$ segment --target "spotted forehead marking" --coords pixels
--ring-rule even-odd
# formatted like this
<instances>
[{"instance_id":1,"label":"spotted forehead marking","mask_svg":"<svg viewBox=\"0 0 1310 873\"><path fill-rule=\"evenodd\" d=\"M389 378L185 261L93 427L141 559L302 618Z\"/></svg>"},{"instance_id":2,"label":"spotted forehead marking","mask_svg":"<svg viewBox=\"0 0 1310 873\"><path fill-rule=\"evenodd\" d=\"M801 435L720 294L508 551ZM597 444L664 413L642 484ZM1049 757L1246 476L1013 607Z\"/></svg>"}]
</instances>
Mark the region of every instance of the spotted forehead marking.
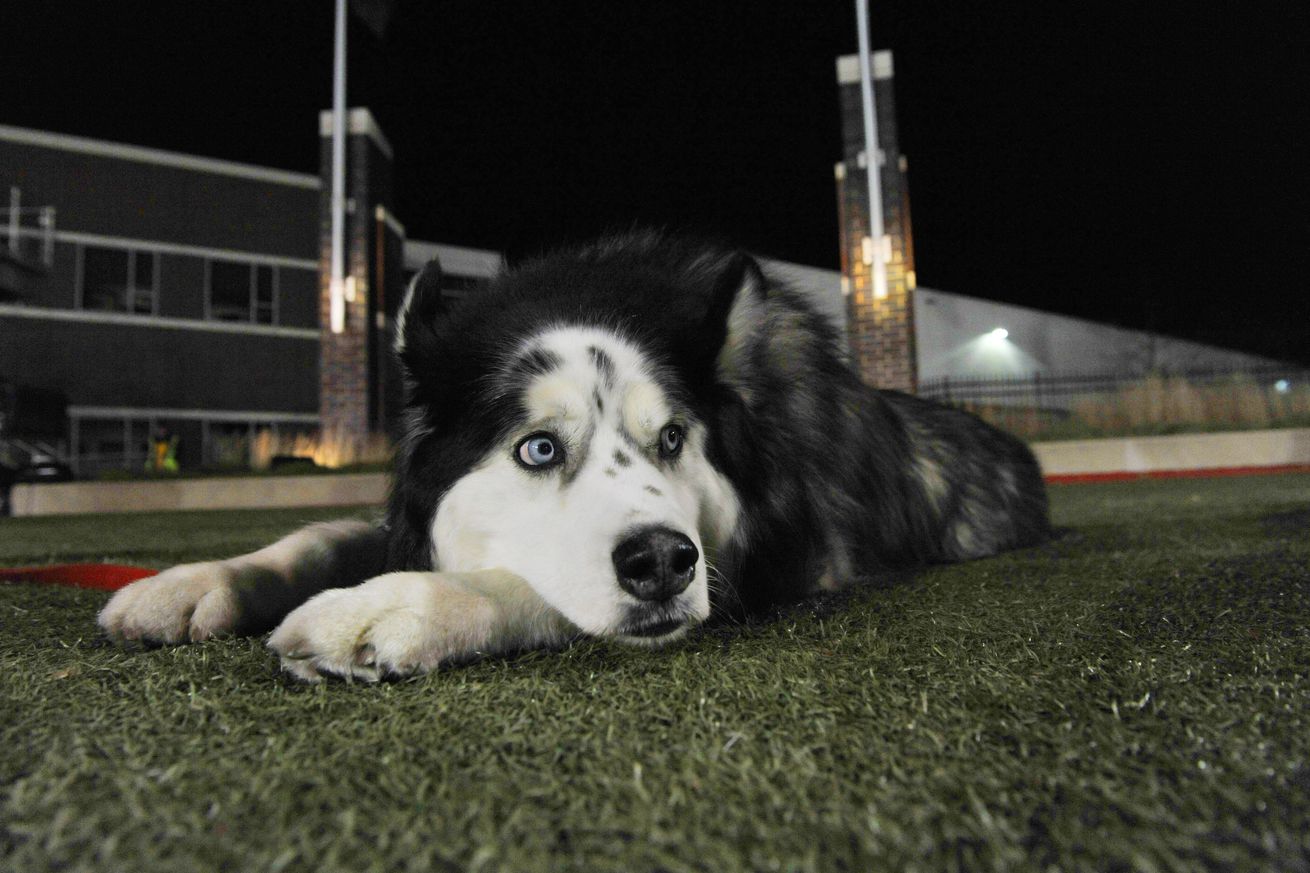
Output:
<instances>
[{"instance_id":1,"label":"spotted forehead marking","mask_svg":"<svg viewBox=\"0 0 1310 873\"><path fill-rule=\"evenodd\" d=\"M653 366L638 349L622 337L610 331L592 327L555 327L542 332L529 343L529 347L550 352L571 369L586 370L604 388L612 388L619 382L639 377L648 379Z\"/></svg>"},{"instance_id":2,"label":"spotted forehead marking","mask_svg":"<svg viewBox=\"0 0 1310 873\"><path fill-rule=\"evenodd\" d=\"M530 381L524 398L529 417L533 420L559 419L572 422L581 423L590 418L587 403L588 396L576 382L558 370Z\"/></svg>"},{"instance_id":3,"label":"spotted forehead marking","mask_svg":"<svg viewBox=\"0 0 1310 873\"><path fill-rule=\"evenodd\" d=\"M625 432L639 444L644 445L652 443L660 428L671 418L671 410L665 393L653 382L646 381L636 383L628 387L623 398L623 412L622 425Z\"/></svg>"},{"instance_id":4,"label":"spotted forehead marking","mask_svg":"<svg viewBox=\"0 0 1310 873\"><path fill-rule=\"evenodd\" d=\"M613 388L616 376L614 360L604 350L592 344L587 350L589 355L601 378L602 385L608 390Z\"/></svg>"},{"instance_id":5,"label":"spotted forehead marking","mask_svg":"<svg viewBox=\"0 0 1310 873\"><path fill-rule=\"evenodd\" d=\"M558 354L540 347L532 347L516 358L510 366L510 372L527 376L538 376L551 373L563 363Z\"/></svg>"},{"instance_id":6,"label":"spotted forehead marking","mask_svg":"<svg viewBox=\"0 0 1310 873\"><path fill-rule=\"evenodd\" d=\"M626 442L638 449L650 446L671 416L671 402L655 379L655 369L639 350L621 337L602 329L561 327L548 330L533 338L516 357L511 369L532 375L525 398L532 419L561 419L580 423L593 419L602 427L616 427Z\"/></svg>"}]
</instances>

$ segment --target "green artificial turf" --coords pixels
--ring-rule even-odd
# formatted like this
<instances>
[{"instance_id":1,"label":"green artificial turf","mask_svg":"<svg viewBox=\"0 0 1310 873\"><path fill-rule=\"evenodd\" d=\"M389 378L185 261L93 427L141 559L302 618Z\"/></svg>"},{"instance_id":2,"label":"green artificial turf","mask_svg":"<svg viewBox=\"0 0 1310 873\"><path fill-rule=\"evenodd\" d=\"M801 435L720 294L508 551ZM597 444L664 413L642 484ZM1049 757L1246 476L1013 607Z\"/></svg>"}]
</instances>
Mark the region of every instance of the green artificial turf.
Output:
<instances>
[{"instance_id":1,"label":"green artificial turf","mask_svg":"<svg viewBox=\"0 0 1310 873\"><path fill-rule=\"evenodd\" d=\"M1068 533L1049 546L906 576L754 624L703 629L685 643L653 653L601 642L495 660L394 684L300 686L282 677L260 640L230 640L176 648L124 650L101 641L92 622L103 593L0 585L0 870L696 870L1310 870L1310 475L1055 487L1053 516ZM162 564L252 548L323 511L0 520L0 566L51 560L126 560Z\"/></svg>"}]
</instances>

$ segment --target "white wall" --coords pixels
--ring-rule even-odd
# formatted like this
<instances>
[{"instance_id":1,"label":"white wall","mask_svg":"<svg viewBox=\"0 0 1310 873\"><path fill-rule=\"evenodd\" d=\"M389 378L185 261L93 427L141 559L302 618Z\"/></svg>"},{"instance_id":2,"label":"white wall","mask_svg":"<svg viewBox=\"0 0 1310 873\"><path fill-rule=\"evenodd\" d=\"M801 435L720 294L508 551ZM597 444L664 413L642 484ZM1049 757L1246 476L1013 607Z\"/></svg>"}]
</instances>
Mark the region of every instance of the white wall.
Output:
<instances>
[{"instance_id":1,"label":"white wall","mask_svg":"<svg viewBox=\"0 0 1310 873\"><path fill-rule=\"evenodd\" d=\"M956 379L1078 374L1137 375L1152 371L1251 369L1278 363L1267 358L1165 336L1145 333L919 286L914 293L918 374L921 383L946 377ZM844 336L847 314L840 272L761 257L760 263L768 273L806 295ZM504 262L496 252L411 240L405 242L406 268L414 269L439 255L444 269L463 275L493 276ZM1003 340L991 334L998 326L1008 332Z\"/></svg>"},{"instance_id":2,"label":"white wall","mask_svg":"<svg viewBox=\"0 0 1310 873\"><path fill-rule=\"evenodd\" d=\"M1010 377L1087 373L1137 375L1156 369L1170 370L1247 369L1276 364L1270 359L1202 344L955 294L919 287L914 298L919 379ZM1004 328L1009 334L1003 340L991 334L995 328Z\"/></svg>"},{"instance_id":3,"label":"white wall","mask_svg":"<svg viewBox=\"0 0 1310 873\"><path fill-rule=\"evenodd\" d=\"M808 296L822 314L828 317L839 331L844 335L846 322L846 301L841 291L841 275L839 271L830 270L766 258L758 258L767 273Z\"/></svg>"},{"instance_id":4,"label":"white wall","mask_svg":"<svg viewBox=\"0 0 1310 873\"><path fill-rule=\"evenodd\" d=\"M497 252L426 241L406 239L403 246L404 267L408 270L421 270L430 260L438 258L443 272L461 276L470 276L491 279L499 273L504 264L503 257Z\"/></svg>"}]
</instances>

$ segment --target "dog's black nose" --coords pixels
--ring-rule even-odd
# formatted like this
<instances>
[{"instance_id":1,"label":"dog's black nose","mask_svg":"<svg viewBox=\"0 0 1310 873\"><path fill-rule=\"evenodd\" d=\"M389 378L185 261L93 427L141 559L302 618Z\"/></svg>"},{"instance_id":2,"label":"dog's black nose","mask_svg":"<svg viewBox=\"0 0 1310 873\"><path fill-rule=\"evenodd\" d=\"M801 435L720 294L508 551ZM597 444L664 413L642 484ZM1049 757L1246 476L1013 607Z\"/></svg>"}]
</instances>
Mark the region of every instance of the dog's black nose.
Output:
<instances>
[{"instance_id":1,"label":"dog's black nose","mask_svg":"<svg viewBox=\"0 0 1310 873\"><path fill-rule=\"evenodd\" d=\"M612 557L620 587L640 600L647 601L661 601L669 599L686 589L694 576L699 553L696 547L687 536L664 527L649 527L636 531L620 542L613 552Z\"/></svg>"}]
</instances>

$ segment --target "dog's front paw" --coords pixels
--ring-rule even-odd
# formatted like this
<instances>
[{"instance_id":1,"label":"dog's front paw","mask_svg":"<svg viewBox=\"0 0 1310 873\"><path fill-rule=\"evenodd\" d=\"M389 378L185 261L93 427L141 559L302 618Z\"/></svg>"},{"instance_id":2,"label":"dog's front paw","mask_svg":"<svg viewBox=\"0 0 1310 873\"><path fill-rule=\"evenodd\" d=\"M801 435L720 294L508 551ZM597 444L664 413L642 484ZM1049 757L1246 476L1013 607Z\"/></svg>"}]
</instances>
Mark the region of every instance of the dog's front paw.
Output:
<instances>
[{"instance_id":1,"label":"dog's front paw","mask_svg":"<svg viewBox=\"0 0 1310 873\"><path fill-rule=\"evenodd\" d=\"M326 676L373 681L389 676L402 676L429 671L443 662L468 657L491 649L496 641L497 609L493 600L458 583L454 578L435 573L400 572L380 576L353 588L330 590L319 594L289 614L271 636L268 645L279 654L283 668L301 679L315 682Z\"/></svg>"},{"instance_id":2,"label":"dog's front paw","mask_svg":"<svg viewBox=\"0 0 1310 873\"><path fill-rule=\"evenodd\" d=\"M235 572L221 562L209 562L176 566L155 576L137 581L117 592L100 612L98 622L113 639L165 643L195 642L230 633L233 629L239 613L237 598L231 585Z\"/></svg>"}]
</instances>

